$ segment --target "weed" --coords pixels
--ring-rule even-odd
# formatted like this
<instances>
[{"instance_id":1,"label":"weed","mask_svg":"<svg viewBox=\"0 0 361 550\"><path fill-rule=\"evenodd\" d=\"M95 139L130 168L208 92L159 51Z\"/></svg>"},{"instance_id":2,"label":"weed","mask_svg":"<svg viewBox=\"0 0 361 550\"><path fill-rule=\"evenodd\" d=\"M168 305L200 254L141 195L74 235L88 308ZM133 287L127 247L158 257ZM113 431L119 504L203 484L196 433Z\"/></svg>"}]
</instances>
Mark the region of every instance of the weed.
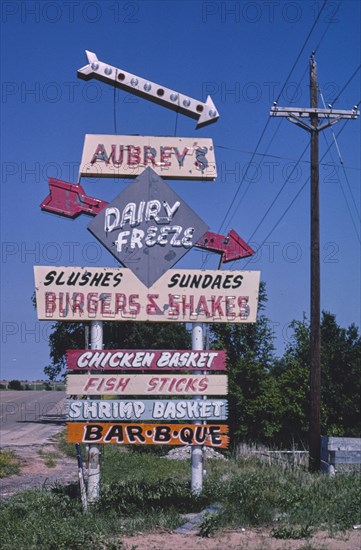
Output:
<instances>
[{"instance_id":1,"label":"weed","mask_svg":"<svg viewBox=\"0 0 361 550\"><path fill-rule=\"evenodd\" d=\"M286 525L281 525L273 528L271 532L272 536L279 539L297 539L308 538L312 535L312 531L308 525L294 525L284 524Z\"/></svg>"},{"instance_id":2,"label":"weed","mask_svg":"<svg viewBox=\"0 0 361 550\"><path fill-rule=\"evenodd\" d=\"M210 537L214 535L217 531L219 528L219 515L214 513L206 513L202 522L199 528L199 535L202 537Z\"/></svg>"},{"instance_id":3,"label":"weed","mask_svg":"<svg viewBox=\"0 0 361 550\"><path fill-rule=\"evenodd\" d=\"M129 515L140 511L162 509L175 509L179 512L200 511L207 502L207 498L192 495L189 483L172 479L166 479L155 482L141 481L120 481L109 484L103 486L99 503L99 508L103 510L115 510L122 514Z\"/></svg>"},{"instance_id":4,"label":"weed","mask_svg":"<svg viewBox=\"0 0 361 550\"><path fill-rule=\"evenodd\" d=\"M13 451L7 450L0 450L0 479L12 475L19 474L20 471L21 459L17 457Z\"/></svg>"},{"instance_id":5,"label":"weed","mask_svg":"<svg viewBox=\"0 0 361 550\"><path fill-rule=\"evenodd\" d=\"M220 505L221 513L206 515L200 528L202 536L210 536L218 529L243 527L247 525L272 526L274 536L280 538L307 538L315 528L340 532L360 523L361 495L360 478L357 474L341 475L333 477L311 474L301 470L287 470L251 459L206 462L208 472L200 498L191 493L189 461L166 460L153 454L129 453L115 446L103 447L101 460L102 476L101 495L97 504L85 515L82 510L77 485L55 486L52 491L30 491L19 494L0 504L0 520L2 527L2 550L24 548L28 550L71 549L123 549L119 536L162 529L174 529L182 523L181 513L194 511L198 512L216 501ZM306 545L302 550L317 550ZM275 523L276 516L282 519Z\"/></svg>"},{"instance_id":6,"label":"weed","mask_svg":"<svg viewBox=\"0 0 361 550\"><path fill-rule=\"evenodd\" d=\"M55 467L56 465L56 459L59 459L59 453L51 451L44 451L43 449L39 449L38 452L39 456L43 459L45 465L49 468Z\"/></svg>"},{"instance_id":7,"label":"weed","mask_svg":"<svg viewBox=\"0 0 361 550\"><path fill-rule=\"evenodd\" d=\"M72 458L76 457L76 449L74 444L67 443L66 438L66 430L63 430L63 431L55 435L52 439L53 442L64 455L69 457ZM84 447L85 449L85 446L81 446Z\"/></svg>"}]
</instances>

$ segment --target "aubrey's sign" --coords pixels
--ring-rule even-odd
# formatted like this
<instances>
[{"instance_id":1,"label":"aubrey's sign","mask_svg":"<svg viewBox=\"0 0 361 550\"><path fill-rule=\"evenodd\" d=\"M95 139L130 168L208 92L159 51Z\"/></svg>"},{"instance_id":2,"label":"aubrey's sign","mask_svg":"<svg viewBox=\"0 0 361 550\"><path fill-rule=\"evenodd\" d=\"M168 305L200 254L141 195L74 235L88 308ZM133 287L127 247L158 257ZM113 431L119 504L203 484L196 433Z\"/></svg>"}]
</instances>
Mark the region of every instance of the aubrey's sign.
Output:
<instances>
[{"instance_id":1,"label":"aubrey's sign","mask_svg":"<svg viewBox=\"0 0 361 550\"><path fill-rule=\"evenodd\" d=\"M157 137L109 135L100 135L86 134L80 168L80 176L103 177L137 177L145 168L150 167L159 175L167 179L215 180L217 176L213 143L211 139L200 138Z\"/></svg>"},{"instance_id":2,"label":"aubrey's sign","mask_svg":"<svg viewBox=\"0 0 361 550\"><path fill-rule=\"evenodd\" d=\"M202 375L167 375L163 374L159 376L147 375L107 375L103 374L97 375L73 374L67 376L67 394L72 395L100 395L104 394L115 395L215 395L227 395L227 375L214 375L210 376Z\"/></svg>"},{"instance_id":3,"label":"aubrey's sign","mask_svg":"<svg viewBox=\"0 0 361 550\"><path fill-rule=\"evenodd\" d=\"M227 420L228 406L226 400L200 399L202 400L186 399L178 400L174 399L170 400L101 400L94 399L90 400L67 400L67 419L73 421L107 421L136 420L140 421L159 420Z\"/></svg>"},{"instance_id":4,"label":"aubrey's sign","mask_svg":"<svg viewBox=\"0 0 361 550\"><path fill-rule=\"evenodd\" d=\"M214 447L225 448L228 446L229 439L227 435L228 431L228 425L203 425L181 424L111 424L113 423L99 424L68 423L67 436L68 443L100 443L127 444L153 444L176 445L202 445Z\"/></svg>"},{"instance_id":5,"label":"aubrey's sign","mask_svg":"<svg viewBox=\"0 0 361 550\"><path fill-rule=\"evenodd\" d=\"M229 271L169 270L148 289L129 269L114 268L99 268L34 266L35 277L37 312L39 320L49 320L86 321L86 320L178 322L222 322L243 323L256 321L260 272L254 271Z\"/></svg>"},{"instance_id":6,"label":"aubrey's sign","mask_svg":"<svg viewBox=\"0 0 361 550\"><path fill-rule=\"evenodd\" d=\"M222 351L156 350L67 350L66 354L67 360L67 368L75 370L159 370L202 370L207 371L226 370L226 352Z\"/></svg>"}]
</instances>

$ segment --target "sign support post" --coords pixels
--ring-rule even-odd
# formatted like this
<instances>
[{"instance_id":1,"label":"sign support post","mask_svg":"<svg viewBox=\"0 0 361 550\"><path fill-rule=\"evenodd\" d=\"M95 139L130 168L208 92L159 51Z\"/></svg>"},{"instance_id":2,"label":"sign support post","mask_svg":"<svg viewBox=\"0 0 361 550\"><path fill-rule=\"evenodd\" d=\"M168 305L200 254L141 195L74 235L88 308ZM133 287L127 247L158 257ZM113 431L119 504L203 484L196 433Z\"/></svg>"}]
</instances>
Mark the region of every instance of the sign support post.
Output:
<instances>
[{"instance_id":1,"label":"sign support post","mask_svg":"<svg viewBox=\"0 0 361 550\"><path fill-rule=\"evenodd\" d=\"M203 446L191 446L191 488L192 492L198 495L201 494L203 486ZM192 323L192 350L199 351L204 349L203 342L203 323ZM201 400L202 396L195 396L194 400ZM202 424L199 421L194 424Z\"/></svg>"},{"instance_id":2,"label":"sign support post","mask_svg":"<svg viewBox=\"0 0 361 550\"><path fill-rule=\"evenodd\" d=\"M100 446L92 443L89 447L88 468L88 485L87 494L89 503L93 503L98 499L100 491ZM95 320L91 322L90 334L91 338L91 350L103 350L103 321Z\"/></svg>"}]
</instances>

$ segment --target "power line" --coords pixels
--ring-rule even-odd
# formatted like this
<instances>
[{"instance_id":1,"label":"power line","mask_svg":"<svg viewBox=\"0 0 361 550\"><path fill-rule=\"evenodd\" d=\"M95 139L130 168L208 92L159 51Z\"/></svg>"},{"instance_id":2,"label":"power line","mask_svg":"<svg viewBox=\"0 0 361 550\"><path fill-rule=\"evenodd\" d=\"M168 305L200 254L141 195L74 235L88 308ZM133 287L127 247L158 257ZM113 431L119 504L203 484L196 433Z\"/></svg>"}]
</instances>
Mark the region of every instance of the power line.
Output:
<instances>
[{"instance_id":1,"label":"power line","mask_svg":"<svg viewBox=\"0 0 361 550\"><path fill-rule=\"evenodd\" d=\"M338 100L341 95L353 79L356 75L359 70L360 70L361 66L361 63L355 70L346 83L342 88L340 92L338 93L337 97L333 100L332 105L334 105Z\"/></svg>"},{"instance_id":2,"label":"power line","mask_svg":"<svg viewBox=\"0 0 361 550\"><path fill-rule=\"evenodd\" d=\"M235 209L235 211L232 217L229 221L229 223L231 222L242 202L246 194L250 187L251 181L249 181L248 185L245 190L238 203ZM283 121L283 119L281 119L266 148L266 153L268 152ZM302 81L307 71L307 65L306 68L299 81L296 88L290 101L292 102L296 94L297 89L299 88ZM293 173L294 169L293 169L291 173ZM296 165L297 166L299 161L298 161Z\"/></svg>"},{"instance_id":3,"label":"power line","mask_svg":"<svg viewBox=\"0 0 361 550\"><path fill-rule=\"evenodd\" d=\"M334 132L331 126L331 130L336 149L339 159L349 191L351 197L354 205L355 210L357 214L359 221L361 221L357 206L353 194L344 165L337 139ZM347 199L342 187L341 180L340 185L348 208L349 210L350 216L354 225L357 234L356 227L353 220L352 214L349 207ZM320 91L320 96L325 108L326 108L325 101L321 89ZM327 146L328 145L326 135L324 135ZM334 163L331 150L330 151L331 158Z\"/></svg>"},{"instance_id":4,"label":"power line","mask_svg":"<svg viewBox=\"0 0 361 550\"><path fill-rule=\"evenodd\" d=\"M276 104L277 103L285 88L285 87L299 60L314 29L327 3L327 0L324 0L323 4L304 42L302 47L293 64L291 69L288 74L286 79L276 100ZM234 204L235 199L240 191L246 176L248 172L248 168L247 168L236 191L230 204L222 221L219 231L221 230ZM251 164L256 153L267 128L268 127L269 119L268 119L263 130L260 138L258 141L255 151L252 156L249 165ZM250 186L250 181L249 184L242 196L235 209L233 216L230 218L229 223L231 222ZM270 142L266 152L270 146L278 130L279 125ZM326 33L326 31L323 36L319 42L318 47L321 42ZM302 81L304 74L301 78L301 82Z\"/></svg>"},{"instance_id":5,"label":"power line","mask_svg":"<svg viewBox=\"0 0 361 550\"><path fill-rule=\"evenodd\" d=\"M220 232L228 216L233 206L234 207L234 211L232 216L228 219L228 224L230 224L242 202L250 186L251 182L250 180L243 194L235 207L234 206L234 202L237 196L240 191L244 181L248 174L248 170L251 165L256 154L259 146L267 128L270 119L268 119L256 146L256 148L252 155L251 159L245 172L237 189L235 193L228 209L225 215L219 230ZM266 154L271 146L276 135L279 129L282 122L282 120L278 125L273 135L266 148ZM307 66L306 69L300 79L297 86L291 99L292 100L296 93L296 91L302 81L307 70Z\"/></svg>"},{"instance_id":6,"label":"power line","mask_svg":"<svg viewBox=\"0 0 361 550\"><path fill-rule=\"evenodd\" d=\"M274 225L271 230L263 240L259 248L260 250L267 240L272 234L281 222L301 193L306 186L310 179L309 177L305 182L299 190L286 209ZM339 137L346 125L349 120L346 120L338 133L336 137ZM321 159L321 161L323 160L331 147L332 144L328 146L328 147ZM243 269L245 269L252 259L250 258L245 264ZM360 239L361 238L357 237L360 242L361 243Z\"/></svg>"},{"instance_id":7,"label":"power line","mask_svg":"<svg viewBox=\"0 0 361 550\"><path fill-rule=\"evenodd\" d=\"M324 0L323 4L310 30L298 55L295 60L283 86L276 100L277 104L279 100L291 75L301 56L312 33L319 20L320 17L327 3L327 0Z\"/></svg>"},{"instance_id":8,"label":"power line","mask_svg":"<svg viewBox=\"0 0 361 550\"><path fill-rule=\"evenodd\" d=\"M246 150L236 147L232 147L220 145L215 145L215 148L238 152L249 155L255 154L255 156L265 157L277 159L281 160L285 160L307 164L310 164L310 161L305 159L301 160L291 157L287 157L279 155L276 155L268 153L258 153L254 151L250 151ZM361 171L361 168L356 167L352 166L345 166L346 169L352 170ZM326 166L330 166L329 162L320 164L321 165ZM280 123L283 120L281 119Z\"/></svg>"},{"instance_id":9,"label":"power line","mask_svg":"<svg viewBox=\"0 0 361 550\"><path fill-rule=\"evenodd\" d=\"M279 124L269 143L265 153L261 154L257 152L264 135L268 126L269 118L264 127L255 149L251 154L251 159L238 187L228 208L220 226L219 232L221 231L223 226L224 226L228 216L234 206L234 202L241 189L248 172L248 168L252 163L255 156L258 155L266 156L271 145L280 126ZM317 24L324 9L327 3L327 0L325 0L312 26L296 59L291 68L280 92L277 98L277 102L282 94L288 81L296 66L316 25ZM236 206L233 214L228 223L230 223L237 211L249 188L251 183L250 181L242 196ZM268 213L276 201L288 180L287 180L279 193L257 227L253 234L257 231L259 227L263 222ZM330 20L315 49L318 50L330 26L331 20ZM209 254L207 254L203 262L203 267L207 261ZM337 12L340 6L340 2L339 1L335 14ZM296 166L302 160L298 159ZM304 75L302 75L301 80L302 81ZM222 148L226 149L228 148L224 147ZM304 153L300 156L302 157Z\"/></svg>"},{"instance_id":10,"label":"power line","mask_svg":"<svg viewBox=\"0 0 361 550\"><path fill-rule=\"evenodd\" d=\"M314 53L316 54L329 28L331 24L335 22L333 19L336 15L337 14L341 4L341 0L338 4L336 9L332 16L332 17L329 18L329 21L327 26L325 30L318 43L314 49Z\"/></svg>"},{"instance_id":11,"label":"power line","mask_svg":"<svg viewBox=\"0 0 361 550\"><path fill-rule=\"evenodd\" d=\"M342 194L344 198L349 215L350 218L356 234L357 238L360 242L361 245L361 243L360 239L355 222L353 217L352 212L350 208L348 200L342 185L341 181L339 181ZM327 138L324 134L324 138L327 146L328 146ZM332 154L330 150L330 152L330 153L332 159ZM330 148L332 144L328 147Z\"/></svg>"},{"instance_id":12,"label":"power line","mask_svg":"<svg viewBox=\"0 0 361 550\"><path fill-rule=\"evenodd\" d=\"M218 231L219 232L221 231L229 213L233 206L235 200L240 190L248 171L248 168L247 168L236 191L230 204L224 216ZM265 133L269 123L270 119L268 119L264 127L260 137L257 143L256 148L253 154L252 155L249 165L251 164Z\"/></svg>"},{"instance_id":13,"label":"power line","mask_svg":"<svg viewBox=\"0 0 361 550\"><path fill-rule=\"evenodd\" d=\"M253 232L249 240L251 240L262 224L279 197L287 182L289 178L284 182L282 187L271 204ZM263 242L261 246L263 245L282 220L284 216L295 201L304 187L304 185L288 207L269 234ZM351 220L353 224L356 234L358 240L360 240L356 226L354 222L352 214L349 207L347 199L341 185L341 189L345 199L345 201L349 211ZM356 205L345 169L343 169L349 190L354 203L355 208L358 215L358 210ZM341 133L345 127L347 120L344 124L336 136L332 130L334 137L335 142L337 143L337 138ZM322 161L331 147L331 145L329 145L325 153L322 157L318 165L322 165ZM296 166L301 160L303 155L305 154L306 148L301 155L297 162ZM348 83L351 81L355 74L355 71L352 76L348 79ZM342 92L347 86L347 82L346 85L342 87ZM361 99L356 106L357 108L361 102ZM324 100L322 94L321 95L322 99L324 103ZM308 180L304 183L306 184ZM246 265L250 262L248 261ZM292 175L292 171L290 175Z\"/></svg>"},{"instance_id":14,"label":"power line","mask_svg":"<svg viewBox=\"0 0 361 550\"><path fill-rule=\"evenodd\" d=\"M309 144L307 144L300 157L296 164L287 178L279 191L273 200L255 229L249 238L250 242L261 225L276 202L286 185L290 179L293 173L297 167L302 158L308 149L309 148Z\"/></svg>"}]
</instances>

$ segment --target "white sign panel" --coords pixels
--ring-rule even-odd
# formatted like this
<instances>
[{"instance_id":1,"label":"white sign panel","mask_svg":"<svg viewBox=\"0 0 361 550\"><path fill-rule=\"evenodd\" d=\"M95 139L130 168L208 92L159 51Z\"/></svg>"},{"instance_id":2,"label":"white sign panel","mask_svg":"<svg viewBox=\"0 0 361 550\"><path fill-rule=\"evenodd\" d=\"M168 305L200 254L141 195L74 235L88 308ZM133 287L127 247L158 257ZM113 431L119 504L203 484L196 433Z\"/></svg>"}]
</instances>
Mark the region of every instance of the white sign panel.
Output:
<instances>
[{"instance_id":1,"label":"white sign panel","mask_svg":"<svg viewBox=\"0 0 361 550\"><path fill-rule=\"evenodd\" d=\"M152 400L154 399L134 400L84 399L86 400L67 400L67 421L110 421L135 420L139 421L178 420L227 420L228 405L226 400L212 399L201 399L203 400L186 399Z\"/></svg>"},{"instance_id":2,"label":"white sign panel","mask_svg":"<svg viewBox=\"0 0 361 550\"><path fill-rule=\"evenodd\" d=\"M145 136L117 135L104 135L86 134L80 168L80 177L110 177L129 178L138 176L145 168L150 167L162 178L171 179L215 180L217 175L213 141L207 138L150 137Z\"/></svg>"},{"instance_id":3,"label":"white sign panel","mask_svg":"<svg viewBox=\"0 0 361 550\"><path fill-rule=\"evenodd\" d=\"M85 321L89 320L122 321L185 322L250 323L256 321L260 273L256 271L182 270L169 270L148 289L129 269L115 268L101 268L34 266L37 312L39 320Z\"/></svg>"},{"instance_id":4,"label":"white sign panel","mask_svg":"<svg viewBox=\"0 0 361 550\"><path fill-rule=\"evenodd\" d=\"M162 373L160 376L154 375L123 374L119 375L93 374L89 375L81 374L72 374L67 376L67 394L72 395L182 395L227 395L227 375L214 375L210 376L202 375L167 375Z\"/></svg>"}]
</instances>

